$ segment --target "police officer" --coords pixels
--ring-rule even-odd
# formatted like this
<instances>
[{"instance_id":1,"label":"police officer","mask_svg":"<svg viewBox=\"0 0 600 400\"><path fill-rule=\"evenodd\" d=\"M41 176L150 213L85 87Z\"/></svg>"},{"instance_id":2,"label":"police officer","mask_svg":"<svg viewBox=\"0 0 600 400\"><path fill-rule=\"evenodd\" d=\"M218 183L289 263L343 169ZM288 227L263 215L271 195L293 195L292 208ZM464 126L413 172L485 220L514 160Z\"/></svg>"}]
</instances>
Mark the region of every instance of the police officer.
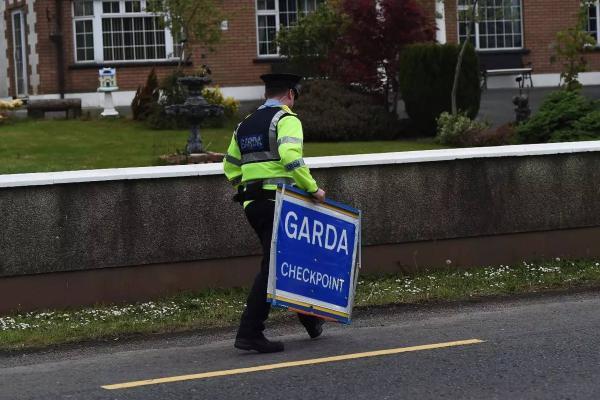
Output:
<instances>
[{"instance_id":1,"label":"police officer","mask_svg":"<svg viewBox=\"0 0 600 400\"><path fill-rule=\"evenodd\" d=\"M275 191L278 184L294 185L312 194L316 201L324 202L326 193L316 184L302 158L303 142L303 134L301 122L291 109L300 94L300 82L302 77L291 74L267 74L260 77L265 82L265 94L266 102L240 123L235 131L224 160L224 169L226 177L239 190L234 199L243 205L247 219L258 236L262 246L263 256L260 271L256 277L247 300L234 345L238 349L267 353L283 351L283 343L269 340L263 335L264 323L268 317L270 306L266 299L272 230L273 228ZM299 319L311 338L317 338L322 332L323 320L313 316L298 314Z\"/></svg>"}]
</instances>

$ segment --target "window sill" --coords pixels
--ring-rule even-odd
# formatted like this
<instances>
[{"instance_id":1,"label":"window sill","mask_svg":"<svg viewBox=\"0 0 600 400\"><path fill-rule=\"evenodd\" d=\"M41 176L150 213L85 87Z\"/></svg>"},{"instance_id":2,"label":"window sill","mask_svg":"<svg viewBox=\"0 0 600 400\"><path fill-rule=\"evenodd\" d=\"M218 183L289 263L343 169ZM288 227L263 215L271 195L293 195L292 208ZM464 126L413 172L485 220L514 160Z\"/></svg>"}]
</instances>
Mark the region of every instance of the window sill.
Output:
<instances>
[{"instance_id":1,"label":"window sill","mask_svg":"<svg viewBox=\"0 0 600 400\"><path fill-rule=\"evenodd\" d=\"M258 64L278 63L282 63L286 61L286 58L282 57L258 57L253 60L253 63Z\"/></svg>"},{"instance_id":2,"label":"window sill","mask_svg":"<svg viewBox=\"0 0 600 400\"><path fill-rule=\"evenodd\" d=\"M521 48L523 49L507 49L509 50L503 49L477 49L476 51L477 53L488 54L524 54L522 55L528 54L532 51L526 48Z\"/></svg>"},{"instance_id":3,"label":"window sill","mask_svg":"<svg viewBox=\"0 0 600 400\"><path fill-rule=\"evenodd\" d=\"M74 63L68 66L68 70L96 69L111 66L109 67L122 68L149 67L158 66L177 66L180 62L177 60L165 60L163 61L158 61L124 62L111 62L97 63L93 62L89 63ZM191 61L183 62L183 65L188 66L194 65Z\"/></svg>"}]
</instances>

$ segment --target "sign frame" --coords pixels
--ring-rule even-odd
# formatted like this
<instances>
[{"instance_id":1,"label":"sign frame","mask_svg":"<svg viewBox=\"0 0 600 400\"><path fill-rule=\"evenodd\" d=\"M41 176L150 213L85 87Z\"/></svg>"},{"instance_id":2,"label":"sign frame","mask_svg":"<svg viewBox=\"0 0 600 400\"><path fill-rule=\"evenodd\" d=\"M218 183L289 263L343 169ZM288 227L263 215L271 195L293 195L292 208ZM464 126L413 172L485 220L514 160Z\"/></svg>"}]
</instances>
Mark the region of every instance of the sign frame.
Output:
<instances>
[{"instance_id":1,"label":"sign frame","mask_svg":"<svg viewBox=\"0 0 600 400\"><path fill-rule=\"evenodd\" d=\"M267 299L273 306L280 307L304 314L313 315L326 320L349 324L351 319L359 273L362 261L361 246L361 233L362 211L341 203L328 199L323 203L317 203L309 193L288 185L278 185L275 202L275 207L267 291ZM281 221L281 215L284 201L292 203L303 208L325 214L329 217L353 224L355 228L350 271L350 278L347 304L342 306L283 290L277 288L278 243L279 225Z\"/></svg>"}]
</instances>

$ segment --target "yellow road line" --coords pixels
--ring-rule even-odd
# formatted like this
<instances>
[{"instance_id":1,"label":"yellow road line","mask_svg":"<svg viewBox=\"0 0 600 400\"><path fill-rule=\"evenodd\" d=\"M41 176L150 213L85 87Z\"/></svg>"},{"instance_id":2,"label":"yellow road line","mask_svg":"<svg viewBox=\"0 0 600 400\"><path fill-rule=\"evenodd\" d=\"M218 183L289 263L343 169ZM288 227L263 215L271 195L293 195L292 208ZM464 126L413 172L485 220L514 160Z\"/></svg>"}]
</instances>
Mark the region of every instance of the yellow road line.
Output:
<instances>
[{"instance_id":1,"label":"yellow road line","mask_svg":"<svg viewBox=\"0 0 600 400\"><path fill-rule=\"evenodd\" d=\"M366 352L319 358L265 365L260 366L227 370L216 371L187 375L160 378L115 384L102 386L102 388L109 390L132 388L143 386L210 378L233 375L271 370L294 367L327 363L349 360L371 357L383 356L409 352L437 349L475 344L483 343L484 341L477 339L465 340L441 343L398 348Z\"/></svg>"}]
</instances>

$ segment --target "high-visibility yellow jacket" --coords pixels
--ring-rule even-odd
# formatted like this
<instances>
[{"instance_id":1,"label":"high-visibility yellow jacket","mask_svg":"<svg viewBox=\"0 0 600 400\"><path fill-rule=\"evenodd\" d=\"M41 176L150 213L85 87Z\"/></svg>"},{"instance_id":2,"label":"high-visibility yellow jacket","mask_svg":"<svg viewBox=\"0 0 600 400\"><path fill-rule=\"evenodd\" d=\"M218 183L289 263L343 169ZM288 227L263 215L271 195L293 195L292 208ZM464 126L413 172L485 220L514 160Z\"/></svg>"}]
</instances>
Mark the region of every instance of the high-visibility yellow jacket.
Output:
<instances>
[{"instance_id":1,"label":"high-visibility yellow jacket","mask_svg":"<svg viewBox=\"0 0 600 400\"><path fill-rule=\"evenodd\" d=\"M294 182L299 188L312 193L317 191L318 187L303 159L303 135L302 126L297 114L293 113L285 104L272 107L262 107L244 119L235 130L224 160L224 171L227 178L234 186L260 180L264 181L263 188L275 191L277 178L285 178Z\"/></svg>"}]
</instances>

